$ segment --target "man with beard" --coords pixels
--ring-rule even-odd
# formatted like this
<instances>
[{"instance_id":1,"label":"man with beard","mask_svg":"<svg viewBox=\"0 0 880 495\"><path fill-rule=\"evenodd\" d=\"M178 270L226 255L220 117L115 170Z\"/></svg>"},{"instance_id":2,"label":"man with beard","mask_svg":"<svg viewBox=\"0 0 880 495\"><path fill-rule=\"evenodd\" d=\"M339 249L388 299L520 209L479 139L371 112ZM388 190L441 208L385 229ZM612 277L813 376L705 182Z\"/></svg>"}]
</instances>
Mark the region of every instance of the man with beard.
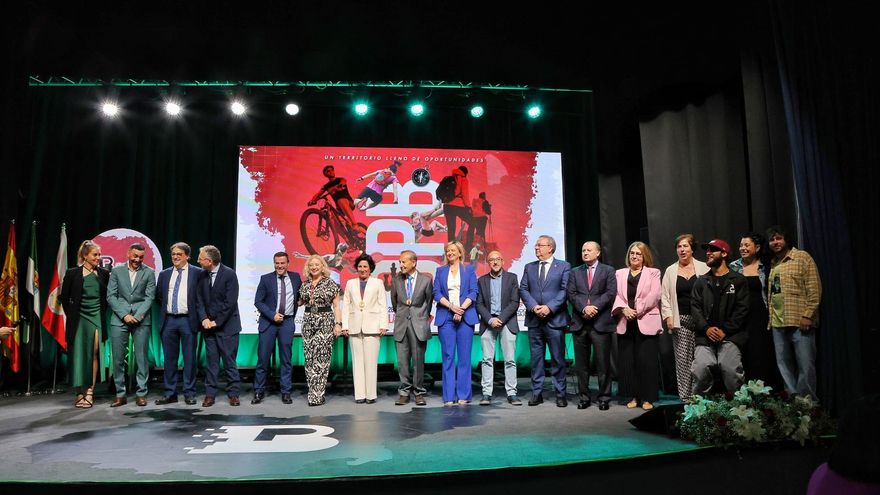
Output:
<instances>
[{"instance_id":1,"label":"man with beard","mask_svg":"<svg viewBox=\"0 0 880 495\"><path fill-rule=\"evenodd\" d=\"M745 325L749 307L749 294L747 282L744 276L729 269L727 262L731 247L726 241L717 239L701 245L706 250L707 264L710 269L709 273L699 276L693 288L691 313L694 320L695 332L695 342L694 361L692 367L694 394L709 394L714 384L713 368L719 368L726 390L732 392L738 389L743 383L742 349L746 343L748 336Z\"/></svg>"}]
</instances>

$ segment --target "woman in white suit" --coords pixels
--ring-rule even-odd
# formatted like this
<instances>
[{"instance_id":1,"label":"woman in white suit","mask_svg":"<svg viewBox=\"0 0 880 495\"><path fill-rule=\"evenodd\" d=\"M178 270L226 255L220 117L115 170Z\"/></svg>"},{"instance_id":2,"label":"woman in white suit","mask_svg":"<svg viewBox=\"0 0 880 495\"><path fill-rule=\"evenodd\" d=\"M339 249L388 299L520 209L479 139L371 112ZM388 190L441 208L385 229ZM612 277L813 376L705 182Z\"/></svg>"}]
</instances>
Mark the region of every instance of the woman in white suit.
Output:
<instances>
[{"instance_id":1,"label":"woman in white suit","mask_svg":"<svg viewBox=\"0 0 880 495\"><path fill-rule=\"evenodd\" d=\"M358 278L349 280L346 284L343 297L342 334L348 336L351 348L355 398L355 402L359 404L367 403L372 404L376 402L377 394L377 366L381 337L386 334L388 327L388 317L385 286L380 279L370 276L375 268L375 263L371 256L363 254L354 261Z\"/></svg>"}]
</instances>

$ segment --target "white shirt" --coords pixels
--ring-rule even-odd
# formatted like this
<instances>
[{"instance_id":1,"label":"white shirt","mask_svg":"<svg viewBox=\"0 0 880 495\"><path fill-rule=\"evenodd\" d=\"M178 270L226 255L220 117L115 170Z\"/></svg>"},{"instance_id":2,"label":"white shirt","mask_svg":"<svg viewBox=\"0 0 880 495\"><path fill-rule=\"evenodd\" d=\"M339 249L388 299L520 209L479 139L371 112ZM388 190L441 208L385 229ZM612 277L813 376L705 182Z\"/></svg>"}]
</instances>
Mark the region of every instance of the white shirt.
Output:
<instances>
[{"instance_id":1,"label":"white shirt","mask_svg":"<svg viewBox=\"0 0 880 495\"><path fill-rule=\"evenodd\" d=\"M285 294L285 305L283 314L288 316L294 314L294 300L296 295L293 292L290 276L289 272L284 274ZM281 296L281 285L278 274L275 272L276 284L276 301L279 301ZM277 312L277 305L275 309Z\"/></svg>"},{"instance_id":2,"label":"white shirt","mask_svg":"<svg viewBox=\"0 0 880 495\"><path fill-rule=\"evenodd\" d=\"M447 286L449 294L449 301L455 306L460 306L461 304L460 298L461 278L461 272L463 267L460 264L458 272L454 273L450 268L447 280Z\"/></svg>"},{"instance_id":3,"label":"white shirt","mask_svg":"<svg viewBox=\"0 0 880 495\"><path fill-rule=\"evenodd\" d=\"M134 270L133 272L129 266L128 273L132 289L134 286L135 280L137 276L138 270Z\"/></svg>"},{"instance_id":4,"label":"white shirt","mask_svg":"<svg viewBox=\"0 0 880 495\"><path fill-rule=\"evenodd\" d=\"M188 270L189 266L187 263L180 273L181 281L178 291L178 314L188 314L188 308L187 304L188 298L188 294L187 290L188 284ZM172 299L175 285L178 274L178 269L172 266L172 270L166 299L168 302L166 306L166 312L170 314L172 313Z\"/></svg>"}]
</instances>

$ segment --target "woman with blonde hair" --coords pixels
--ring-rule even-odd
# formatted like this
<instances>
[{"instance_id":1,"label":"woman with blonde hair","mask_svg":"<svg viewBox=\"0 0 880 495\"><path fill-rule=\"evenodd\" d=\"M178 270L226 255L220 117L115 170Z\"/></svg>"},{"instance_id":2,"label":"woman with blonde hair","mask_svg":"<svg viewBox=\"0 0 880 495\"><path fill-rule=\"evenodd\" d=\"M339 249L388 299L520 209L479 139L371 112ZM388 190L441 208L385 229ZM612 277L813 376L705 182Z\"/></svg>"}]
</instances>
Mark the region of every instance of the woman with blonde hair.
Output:
<instances>
[{"instance_id":1,"label":"woman with blonde hair","mask_svg":"<svg viewBox=\"0 0 880 495\"><path fill-rule=\"evenodd\" d=\"M107 339L108 333L105 327L107 304L107 291L110 275L109 271L99 266L101 258L101 246L88 239L80 245L77 252L79 264L67 270L61 287L60 299L67 318L65 342L69 358L70 382L76 393L75 408L91 408L94 401L94 388L105 366L101 344Z\"/></svg>"},{"instance_id":2,"label":"woman with blonde hair","mask_svg":"<svg viewBox=\"0 0 880 495\"><path fill-rule=\"evenodd\" d=\"M692 380L691 367L693 362L695 345L694 326L690 313L692 290L698 276L708 273L709 267L703 262L693 258L693 249L696 244L693 234L685 233L675 238L675 245L678 261L667 267L662 280L661 316L664 320L673 340L678 394L682 401L686 401L692 394Z\"/></svg>"},{"instance_id":3,"label":"woman with blonde hair","mask_svg":"<svg viewBox=\"0 0 880 495\"><path fill-rule=\"evenodd\" d=\"M471 371L471 355L475 326L479 321L475 306L478 290L477 280L474 267L462 263L465 251L461 242L453 241L445 245L446 264L438 267L434 278L433 295L437 304L435 318L441 345L442 363L442 393L444 405L451 406L457 401L459 405L465 405L472 400Z\"/></svg>"},{"instance_id":4,"label":"woman with blonde hair","mask_svg":"<svg viewBox=\"0 0 880 495\"><path fill-rule=\"evenodd\" d=\"M304 266L304 281L299 292L299 304L305 306L302 329L306 379L308 389L307 400L309 406L319 406L325 403L324 395L329 371L334 338L342 333L342 324L339 300L340 287L330 277L330 270L325 259L318 255L310 255Z\"/></svg>"},{"instance_id":5,"label":"woman with blonde hair","mask_svg":"<svg viewBox=\"0 0 880 495\"><path fill-rule=\"evenodd\" d=\"M617 270L617 294L611 314L618 318L617 326L619 354L619 396L632 398L626 406L631 409L641 406L645 410L652 409L659 396L659 359L658 336L662 330L660 311L661 288L660 279L660 270L653 267L653 256L649 247L644 242L636 241L629 246L627 257L627 267Z\"/></svg>"}]
</instances>

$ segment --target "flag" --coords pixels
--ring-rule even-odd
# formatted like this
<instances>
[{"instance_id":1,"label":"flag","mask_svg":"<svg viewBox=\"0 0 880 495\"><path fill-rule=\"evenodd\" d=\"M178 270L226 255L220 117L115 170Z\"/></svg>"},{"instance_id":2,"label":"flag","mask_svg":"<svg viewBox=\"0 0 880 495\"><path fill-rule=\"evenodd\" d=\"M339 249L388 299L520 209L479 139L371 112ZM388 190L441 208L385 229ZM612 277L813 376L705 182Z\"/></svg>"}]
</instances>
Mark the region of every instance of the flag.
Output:
<instances>
[{"instance_id":1,"label":"flag","mask_svg":"<svg viewBox=\"0 0 880 495\"><path fill-rule=\"evenodd\" d=\"M40 308L40 298L37 256L36 237L36 222L32 223L32 236L30 250L30 255L28 259L26 286L26 290L32 297L33 316L28 320L33 323L29 326L29 330L25 333L23 341L26 345L29 341L31 332L39 331L40 325L40 319L41 315Z\"/></svg>"},{"instance_id":2,"label":"flag","mask_svg":"<svg viewBox=\"0 0 880 495\"><path fill-rule=\"evenodd\" d=\"M3 340L3 354L11 360L11 368L14 372L18 372L20 368L19 349L20 340L19 321L18 287L15 236L15 226L14 221L10 223L8 245L2 273L0 277L0 308L3 312L0 318L0 325L9 326L15 325L13 334Z\"/></svg>"},{"instance_id":3,"label":"flag","mask_svg":"<svg viewBox=\"0 0 880 495\"><path fill-rule=\"evenodd\" d=\"M65 226L62 224L59 249L56 258L55 269L49 287L49 292L46 306L43 312L42 319L42 324L61 346L65 350L67 350L65 337L66 319L63 308L59 299L63 278L67 269L67 240Z\"/></svg>"}]
</instances>

